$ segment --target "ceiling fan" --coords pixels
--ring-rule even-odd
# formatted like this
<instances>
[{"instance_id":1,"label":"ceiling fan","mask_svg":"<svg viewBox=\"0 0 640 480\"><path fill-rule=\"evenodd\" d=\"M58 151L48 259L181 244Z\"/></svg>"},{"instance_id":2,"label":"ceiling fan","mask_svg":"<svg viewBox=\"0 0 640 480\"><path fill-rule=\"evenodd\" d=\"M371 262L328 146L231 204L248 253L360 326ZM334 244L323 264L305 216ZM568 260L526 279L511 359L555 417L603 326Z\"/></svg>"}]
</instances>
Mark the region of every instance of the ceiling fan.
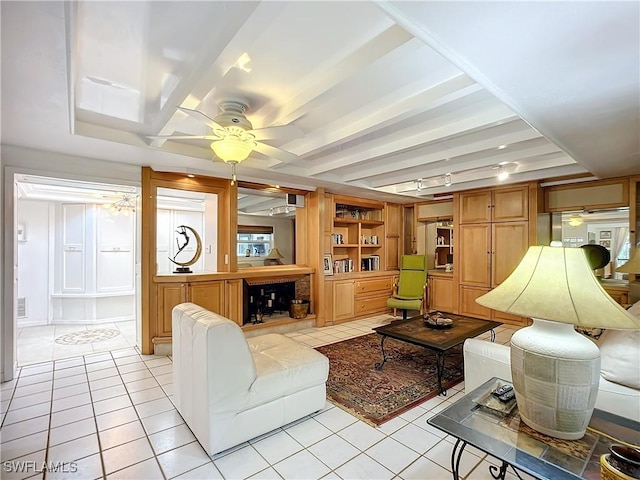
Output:
<instances>
[{"instance_id":1,"label":"ceiling fan","mask_svg":"<svg viewBox=\"0 0 640 480\"><path fill-rule=\"evenodd\" d=\"M232 186L236 180L235 166L248 157L254 150L266 156L274 158L283 162L289 162L297 159L297 155L262 142L270 140L290 140L304 136L303 132L296 126L292 124L288 125L268 127L254 130L252 124L245 115L249 105L241 101L231 100L222 102L219 105L221 112L213 119L201 111L181 107L177 107L180 111L204 123L212 129L212 133L208 135L185 135L147 136L151 139L203 139L212 141L210 146L218 158L232 165Z\"/></svg>"}]
</instances>

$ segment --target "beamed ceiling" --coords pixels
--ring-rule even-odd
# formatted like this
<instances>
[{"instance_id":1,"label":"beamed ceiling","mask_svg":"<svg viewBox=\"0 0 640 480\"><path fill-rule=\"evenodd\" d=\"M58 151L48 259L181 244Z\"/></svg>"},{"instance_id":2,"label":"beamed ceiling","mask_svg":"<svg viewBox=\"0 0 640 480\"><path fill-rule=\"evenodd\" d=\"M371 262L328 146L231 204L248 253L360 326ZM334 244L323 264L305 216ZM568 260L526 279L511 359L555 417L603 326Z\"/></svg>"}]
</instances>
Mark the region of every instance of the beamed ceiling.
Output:
<instances>
[{"instance_id":1,"label":"beamed ceiling","mask_svg":"<svg viewBox=\"0 0 640 480\"><path fill-rule=\"evenodd\" d=\"M255 128L293 124L303 132L303 137L266 140L267 144L293 153L285 160L255 152L237 167L240 180L309 189L323 186L331 191L406 203L457 190L496 185L499 165L510 174L507 183L582 174L603 178L640 173L640 26L640 3L607 1L571 2L168 2L2 2L2 143L110 161L151 166L156 169L230 177L230 167L215 157L206 140L149 140L148 135L207 135L208 127L177 109L183 106L216 117L221 102L233 100L248 104L246 115ZM443 185L449 173L452 186Z\"/></svg>"}]
</instances>

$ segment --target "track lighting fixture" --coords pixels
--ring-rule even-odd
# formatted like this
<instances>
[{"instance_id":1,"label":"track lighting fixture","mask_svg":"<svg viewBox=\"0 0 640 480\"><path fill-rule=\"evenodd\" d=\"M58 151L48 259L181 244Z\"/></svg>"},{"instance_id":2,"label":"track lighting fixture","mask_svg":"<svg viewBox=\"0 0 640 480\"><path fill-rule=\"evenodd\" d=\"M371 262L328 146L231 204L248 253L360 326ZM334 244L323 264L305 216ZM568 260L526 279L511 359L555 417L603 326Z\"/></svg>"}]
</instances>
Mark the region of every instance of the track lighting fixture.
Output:
<instances>
[{"instance_id":1,"label":"track lighting fixture","mask_svg":"<svg viewBox=\"0 0 640 480\"><path fill-rule=\"evenodd\" d=\"M452 185L452 182L451 173L447 173L444 177L444 186L448 187Z\"/></svg>"},{"instance_id":2,"label":"track lighting fixture","mask_svg":"<svg viewBox=\"0 0 640 480\"><path fill-rule=\"evenodd\" d=\"M422 178L419 178L416 183L417 183L416 187L416 191L419 192L421 192L423 187L422 180Z\"/></svg>"}]
</instances>

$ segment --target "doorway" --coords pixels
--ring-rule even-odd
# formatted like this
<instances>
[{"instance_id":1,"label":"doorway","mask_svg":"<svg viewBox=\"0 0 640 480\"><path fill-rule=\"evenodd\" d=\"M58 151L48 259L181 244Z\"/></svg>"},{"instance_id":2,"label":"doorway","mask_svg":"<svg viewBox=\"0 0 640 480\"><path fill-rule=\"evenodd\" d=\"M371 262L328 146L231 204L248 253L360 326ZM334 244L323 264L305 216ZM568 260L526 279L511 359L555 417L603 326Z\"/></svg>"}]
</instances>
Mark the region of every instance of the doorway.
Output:
<instances>
[{"instance_id":1,"label":"doorway","mask_svg":"<svg viewBox=\"0 0 640 480\"><path fill-rule=\"evenodd\" d=\"M15 314L16 359L19 366L137 346L139 342L139 281L136 274L138 258L138 222L137 217L139 189L131 186L106 184L22 174L15 174L16 221L16 262L17 284L14 292Z\"/></svg>"}]
</instances>

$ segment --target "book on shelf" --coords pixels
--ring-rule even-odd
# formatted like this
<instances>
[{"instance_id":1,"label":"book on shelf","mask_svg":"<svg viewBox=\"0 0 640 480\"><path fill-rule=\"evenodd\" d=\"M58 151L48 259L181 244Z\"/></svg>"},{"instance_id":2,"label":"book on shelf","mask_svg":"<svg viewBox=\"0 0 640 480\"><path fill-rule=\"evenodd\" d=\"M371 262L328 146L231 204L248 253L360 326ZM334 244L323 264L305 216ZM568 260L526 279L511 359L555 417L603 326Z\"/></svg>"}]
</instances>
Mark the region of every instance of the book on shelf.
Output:
<instances>
[{"instance_id":1,"label":"book on shelf","mask_svg":"<svg viewBox=\"0 0 640 480\"><path fill-rule=\"evenodd\" d=\"M335 274L342 273L348 273L354 271L354 261L350 258L345 259L334 260L333 265L333 270Z\"/></svg>"},{"instance_id":2,"label":"book on shelf","mask_svg":"<svg viewBox=\"0 0 640 480\"><path fill-rule=\"evenodd\" d=\"M376 235L369 235L367 236L362 236L361 239L361 244L372 245L378 245L379 243L378 236Z\"/></svg>"},{"instance_id":3,"label":"book on shelf","mask_svg":"<svg viewBox=\"0 0 640 480\"><path fill-rule=\"evenodd\" d=\"M361 271L375 271L380 270L380 259L379 255L372 255L368 257L363 257L361 260Z\"/></svg>"},{"instance_id":4,"label":"book on shelf","mask_svg":"<svg viewBox=\"0 0 640 480\"><path fill-rule=\"evenodd\" d=\"M341 234L337 234L335 233L331 235L332 237L332 243L335 245L339 245L344 244L344 236Z\"/></svg>"}]
</instances>

